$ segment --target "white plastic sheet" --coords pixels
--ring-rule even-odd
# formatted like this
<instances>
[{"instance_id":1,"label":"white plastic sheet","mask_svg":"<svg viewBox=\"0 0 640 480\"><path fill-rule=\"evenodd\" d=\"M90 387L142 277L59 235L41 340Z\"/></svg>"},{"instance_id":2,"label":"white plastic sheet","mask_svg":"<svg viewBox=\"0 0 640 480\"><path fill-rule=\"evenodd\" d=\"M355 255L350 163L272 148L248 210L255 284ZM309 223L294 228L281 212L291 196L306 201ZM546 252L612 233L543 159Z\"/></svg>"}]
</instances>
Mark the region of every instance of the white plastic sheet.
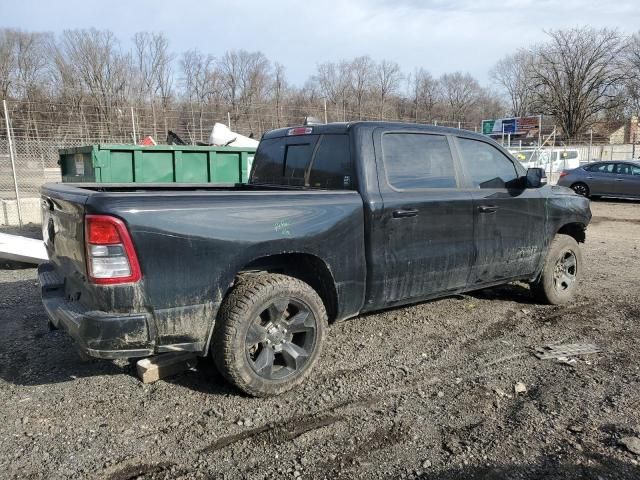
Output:
<instances>
[{"instance_id":1,"label":"white plastic sheet","mask_svg":"<svg viewBox=\"0 0 640 480\"><path fill-rule=\"evenodd\" d=\"M231 131L226 125L219 123L215 123L209 138L209 144L216 146L250 147L256 148L259 142L258 141Z\"/></svg>"},{"instance_id":2,"label":"white plastic sheet","mask_svg":"<svg viewBox=\"0 0 640 480\"><path fill-rule=\"evenodd\" d=\"M48 256L44 244L42 240L29 238L21 236L0 233L0 258L10 260L38 264L48 260Z\"/></svg>"}]
</instances>

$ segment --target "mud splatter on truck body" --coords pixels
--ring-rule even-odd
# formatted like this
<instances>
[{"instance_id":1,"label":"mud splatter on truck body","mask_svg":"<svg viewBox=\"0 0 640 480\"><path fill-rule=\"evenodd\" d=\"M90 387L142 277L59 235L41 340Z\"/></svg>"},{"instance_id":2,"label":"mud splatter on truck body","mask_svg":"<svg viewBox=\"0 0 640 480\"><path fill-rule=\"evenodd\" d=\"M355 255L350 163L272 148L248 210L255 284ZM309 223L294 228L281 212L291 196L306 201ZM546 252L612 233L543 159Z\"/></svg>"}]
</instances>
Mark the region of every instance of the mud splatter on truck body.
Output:
<instances>
[{"instance_id":1,"label":"mud splatter on truck body","mask_svg":"<svg viewBox=\"0 0 640 480\"><path fill-rule=\"evenodd\" d=\"M48 184L42 188L44 224L43 230L51 262L41 267L41 281L44 274L43 299L53 323L67 329L91 355L106 357L132 357L182 349L207 355L219 307L240 276L252 272L283 273L307 282L321 298L331 322L366 312L517 280L532 281L538 277L554 235L562 232L581 242L591 217L588 201L563 188L537 184L507 152L488 138L470 132L429 126L375 122L359 122L277 130L264 135L256 155L248 185L185 185ZM84 220L87 215L103 215L123 222L133 245L142 276L137 282L96 285L88 276ZM490 179L482 177L499 161L504 163Z\"/></svg>"}]
</instances>

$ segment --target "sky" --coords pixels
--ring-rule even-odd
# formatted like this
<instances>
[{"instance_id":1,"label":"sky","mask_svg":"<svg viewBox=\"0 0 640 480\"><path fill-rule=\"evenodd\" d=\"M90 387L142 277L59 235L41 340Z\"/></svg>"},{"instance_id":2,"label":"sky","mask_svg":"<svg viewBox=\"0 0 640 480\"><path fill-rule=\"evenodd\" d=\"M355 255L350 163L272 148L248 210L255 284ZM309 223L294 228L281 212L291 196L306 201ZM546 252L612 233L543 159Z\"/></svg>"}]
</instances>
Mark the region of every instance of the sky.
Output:
<instances>
[{"instance_id":1,"label":"sky","mask_svg":"<svg viewBox=\"0 0 640 480\"><path fill-rule=\"evenodd\" d=\"M314 72L319 63L369 54L374 60L390 59L398 62L406 74L422 66L435 76L454 71L468 72L487 84L489 70L504 55L545 40L544 30L587 25L614 28L624 33L640 31L640 0L618 0L610 3L605 0L468 0L454 1L432 0L330 0L310 2L295 0L206 1L186 0L101 0L0 0L0 26L58 33L65 29L94 28L112 30L127 48L136 31L164 32L169 39L172 51L178 53L194 48L218 56L231 49L260 50L271 60L285 65L289 81L300 87Z\"/></svg>"}]
</instances>

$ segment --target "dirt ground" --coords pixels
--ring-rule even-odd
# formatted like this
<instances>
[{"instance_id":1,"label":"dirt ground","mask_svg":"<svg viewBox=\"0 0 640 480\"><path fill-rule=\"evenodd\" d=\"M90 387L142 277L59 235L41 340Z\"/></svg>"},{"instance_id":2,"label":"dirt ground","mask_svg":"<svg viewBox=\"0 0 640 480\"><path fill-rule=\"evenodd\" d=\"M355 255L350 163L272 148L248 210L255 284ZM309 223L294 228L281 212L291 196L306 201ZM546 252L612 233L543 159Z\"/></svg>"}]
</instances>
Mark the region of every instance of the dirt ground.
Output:
<instances>
[{"instance_id":1,"label":"dirt ground","mask_svg":"<svg viewBox=\"0 0 640 480\"><path fill-rule=\"evenodd\" d=\"M80 359L66 333L48 331L39 298L35 269L0 269L0 478L262 478L615 479L640 478L640 445L640 438L640 202L593 202L594 219L583 248L586 267L577 302L560 308L533 304L526 285L516 284L366 316L332 326L321 362L308 382L299 389L274 399L245 398L224 383L206 363L178 377L143 386L130 363ZM577 357L574 364L538 359L530 352L539 345L578 342L596 343L603 352ZM517 381L526 385L526 393L513 394Z\"/></svg>"}]
</instances>

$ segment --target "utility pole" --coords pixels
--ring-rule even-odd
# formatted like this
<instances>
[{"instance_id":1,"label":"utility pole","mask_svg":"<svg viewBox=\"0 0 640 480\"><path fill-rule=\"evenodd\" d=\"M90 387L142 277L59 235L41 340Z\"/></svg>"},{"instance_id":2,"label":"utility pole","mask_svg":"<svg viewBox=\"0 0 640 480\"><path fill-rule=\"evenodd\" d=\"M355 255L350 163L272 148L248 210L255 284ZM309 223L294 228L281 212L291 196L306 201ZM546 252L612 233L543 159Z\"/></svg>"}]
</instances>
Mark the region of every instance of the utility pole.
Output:
<instances>
[{"instance_id":1,"label":"utility pole","mask_svg":"<svg viewBox=\"0 0 640 480\"><path fill-rule=\"evenodd\" d=\"M135 121L134 110L133 106L132 105L130 109L131 111L132 128L133 132L133 143L136 144L137 144L137 137Z\"/></svg>"},{"instance_id":2,"label":"utility pole","mask_svg":"<svg viewBox=\"0 0 640 480\"><path fill-rule=\"evenodd\" d=\"M15 163L15 153L13 147L12 137L6 100L3 100L3 104L7 134L13 176L14 186L15 193L19 225L21 227L23 226L22 219L21 209L21 205L17 181L17 177Z\"/></svg>"},{"instance_id":3,"label":"utility pole","mask_svg":"<svg viewBox=\"0 0 640 480\"><path fill-rule=\"evenodd\" d=\"M538 144L539 148L541 146L542 138L542 115L538 115L539 124L538 133Z\"/></svg>"},{"instance_id":4,"label":"utility pole","mask_svg":"<svg viewBox=\"0 0 640 480\"><path fill-rule=\"evenodd\" d=\"M324 112L324 123L326 124L328 123L327 108L327 103L326 98L327 97L323 98Z\"/></svg>"},{"instance_id":5,"label":"utility pole","mask_svg":"<svg viewBox=\"0 0 640 480\"><path fill-rule=\"evenodd\" d=\"M551 152L551 159L550 164L549 177L551 177L553 166L555 152L556 134L556 128L554 125L553 136L553 144Z\"/></svg>"}]
</instances>

